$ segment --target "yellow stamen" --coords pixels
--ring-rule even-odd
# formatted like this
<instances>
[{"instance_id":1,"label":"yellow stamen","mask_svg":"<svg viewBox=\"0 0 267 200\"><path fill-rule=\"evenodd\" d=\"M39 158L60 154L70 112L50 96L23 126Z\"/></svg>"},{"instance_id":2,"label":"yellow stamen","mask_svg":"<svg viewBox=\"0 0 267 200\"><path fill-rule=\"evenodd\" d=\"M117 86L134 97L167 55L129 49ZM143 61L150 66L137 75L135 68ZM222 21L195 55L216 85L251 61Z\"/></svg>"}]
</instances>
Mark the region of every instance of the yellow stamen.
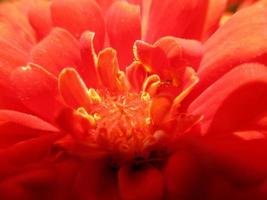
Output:
<instances>
[{"instance_id":1,"label":"yellow stamen","mask_svg":"<svg viewBox=\"0 0 267 200\"><path fill-rule=\"evenodd\" d=\"M77 109L75 113L77 115L85 119L89 122L91 126L95 127L96 126L96 122L94 116L91 115L87 113L88 112L84 109L86 108L81 107Z\"/></svg>"},{"instance_id":2,"label":"yellow stamen","mask_svg":"<svg viewBox=\"0 0 267 200\"><path fill-rule=\"evenodd\" d=\"M100 103L101 101L101 97L100 96L95 89L91 88L88 90L88 94L90 102L91 103Z\"/></svg>"},{"instance_id":3,"label":"yellow stamen","mask_svg":"<svg viewBox=\"0 0 267 200\"><path fill-rule=\"evenodd\" d=\"M144 82L142 90L149 93L151 97L152 96L155 95L157 91L157 90L161 83L160 78L159 76L154 74L155 75L152 75L146 78L146 80Z\"/></svg>"}]
</instances>

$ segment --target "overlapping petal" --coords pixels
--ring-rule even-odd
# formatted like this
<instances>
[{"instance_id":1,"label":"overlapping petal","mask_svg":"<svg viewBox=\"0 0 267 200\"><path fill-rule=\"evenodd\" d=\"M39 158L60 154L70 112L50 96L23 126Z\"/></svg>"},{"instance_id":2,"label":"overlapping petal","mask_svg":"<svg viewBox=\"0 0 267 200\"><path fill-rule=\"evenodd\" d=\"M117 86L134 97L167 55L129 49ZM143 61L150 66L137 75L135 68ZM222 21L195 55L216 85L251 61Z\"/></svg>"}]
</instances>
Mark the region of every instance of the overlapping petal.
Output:
<instances>
[{"instance_id":1,"label":"overlapping petal","mask_svg":"<svg viewBox=\"0 0 267 200\"><path fill-rule=\"evenodd\" d=\"M123 200L136 200L141 199L154 200L158 200L162 199L163 195L163 186L164 188L162 173L161 175L160 171L155 168L150 166L146 166L142 169L141 167L139 170L137 165L137 169L132 168L128 166L124 167L120 168L118 175L120 193ZM143 189L146 188L145 190Z\"/></svg>"},{"instance_id":2,"label":"overlapping petal","mask_svg":"<svg viewBox=\"0 0 267 200\"><path fill-rule=\"evenodd\" d=\"M107 200L105 199L115 200L120 199L118 188L117 176L116 172L111 169L107 164L107 163L102 161L96 160L95 162L91 163L90 162L84 165L84 166L81 170L75 181L74 192L75 190L75 198L77 198L83 200L91 199L94 200ZM102 189L105 188L105 190Z\"/></svg>"},{"instance_id":3,"label":"overlapping petal","mask_svg":"<svg viewBox=\"0 0 267 200\"><path fill-rule=\"evenodd\" d=\"M141 39L141 17L140 10L139 6L127 3L126 1L119 1L114 3L109 10L107 16L107 31L109 38L110 45L117 50L120 64L121 67L124 68L132 62L133 58L132 51L132 47L136 39Z\"/></svg>"},{"instance_id":4,"label":"overlapping petal","mask_svg":"<svg viewBox=\"0 0 267 200\"><path fill-rule=\"evenodd\" d=\"M252 123L261 117L266 114L267 109L266 104L267 92L266 88L267 80L267 67L259 64L245 64L235 68L213 84L192 103L189 108L189 112L196 113L205 113L205 116L202 128L203 134L221 135L223 137L228 137L231 132L251 129Z\"/></svg>"},{"instance_id":5,"label":"overlapping petal","mask_svg":"<svg viewBox=\"0 0 267 200\"><path fill-rule=\"evenodd\" d=\"M267 24L266 5L262 4L258 4L250 8L244 9L237 13L213 35L209 39L205 44L205 52L204 57L201 63L201 66L198 72L201 81L198 87L198 94L213 83L227 72L237 65L247 62L254 61L266 64L266 49L267 29L266 31Z\"/></svg>"},{"instance_id":6,"label":"overlapping petal","mask_svg":"<svg viewBox=\"0 0 267 200\"><path fill-rule=\"evenodd\" d=\"M16 95L24 105L34 113L43 118L49 121L53 122L59 113L62 108L63 104L58 90L56 77L41 67L36 65L31 64L23 67L19 67L12 72L12 76L11 78L12 84L16 89Z\"/></svg>"},{"instance_id":7,"label":"overlapping petal","mask_svg":"<svg viewBox=\"0 0 267 200\"><path fill-rule=\"evenodd\" d=\"M39 40L43 38L49 33L52 28L52 24L50 8L51 2L47 1L35 1L34 5L30 7L28 15L30 23L36 32L37 39L39 39Z\"/></svg>"},{"instance_id":8,"label":"overlapping petal","mask_svg":"<svg viewBox=\"0 0 267 200\"><path fill-rule=\"evenodd\" d=\"M209 0L209 2L206 16L205 23L203 31L202 39L205 41L207 39L218 29L220 20L226 8L226 6L227 0Z\"/></svg>"},{"instance_id":9,"label":"overlapping petal","mask_svg":"<svg viewBox=\"0 0 267 200\"><path fill-rule=\"evenodd\" d=\"M51 6L51 13L52 17L53 25L58 26L64 28L73 34L77 38L79 38L83 32L87 30L92 31L96 33L96 49L100 49L103 46L105 37L105 27L104 20L99 7L95 1L93 0L53 0ZM87 11L90 10L90 12Z\"/></svg>"},{"instance_id":10,"label":"overlapping petal","mask_svg":"<svg viewBox=\"0 0 267 200\"><path fill-rule=\"evenodd\" d=\"M165 1L155 0L151 2L147 27L147 31L145 36L145 40L150 42L154 42L161 37L165 36L170 35L178 37L194 39L200 39L202 34L203 24L206 16L206 12L208 1L204 0L205 1L194 0L190 1L184 0L186 1L167 0Z\"/></svg>"},{"instance_id":11,"label":"overlapping petal","mask_svg":"<svg viewBox=\"0 0 267 200\"><path fill-rule=\"evenodd\" d=\"M26 0L21 2L0 4L0 90L0 125L0 199L31 199L131 200L224 199L265 199L265 192L267 172L266 151L267 117L267 74L266 61L267 23L266 6L263 2L238 12L216 31L227 1L203 0L131 0L127 1L111 0ZM193 89L193 95L187 97ZM200 85L195 88L200 79Z\"/></svg>"},{"instance_id":12,"label":"overlapping petal","mask_svg":"<svg viewBox=\"0 0 267 200\"><path fill-rule=\"evenodd\" d=\"M48 36L46 37L32 49L31 54L31 61L44 67L53 74L58 75L61 70L65 67L75 67L79 69L82 65L81 60L79 48L79 42L67 31L63 29L59 28L54 28Z\"/></svg>"}]
</instances>

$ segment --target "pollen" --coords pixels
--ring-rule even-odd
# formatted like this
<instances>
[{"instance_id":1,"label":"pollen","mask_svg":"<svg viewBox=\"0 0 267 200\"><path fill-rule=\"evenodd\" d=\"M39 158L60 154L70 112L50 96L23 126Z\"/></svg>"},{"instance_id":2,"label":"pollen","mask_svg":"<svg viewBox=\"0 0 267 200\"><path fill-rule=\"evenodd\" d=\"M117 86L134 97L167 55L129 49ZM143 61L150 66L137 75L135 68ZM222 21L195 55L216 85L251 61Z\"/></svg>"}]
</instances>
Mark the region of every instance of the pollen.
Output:
<instances>
[{"instance_id":1,"label":"pollen","mask_svg":"<svg viewBox=\"0 0 267 200\"><path fill-rule=\"evenodd\" d=\"M133 154L141 153L144 149L144 147L147 142L148 138L152 138L151 128L152 124L150 113L151 100L148 94L140 94L128 93L127 95L111 96L108 95L104 97L102 97L103 101L97 105L95 107L91 112L91 115L96 116L96 129L92 130L91 132L96 135L96 141L99 143L103 143L105 144L104 148L108 151L116 152L120 154L127 154L127 156L133 156Z\"/></svg>"},{"instance_id":2,"label":"pollen","mask_svg":"<svg viewBox=\"0 0 267 200\"><path fill-rule=\"evenodd\" d=\"M25 71L31 70L31 66L28 65L26 66L21 67L22 70Z\"/></svg>"}]
</instances>

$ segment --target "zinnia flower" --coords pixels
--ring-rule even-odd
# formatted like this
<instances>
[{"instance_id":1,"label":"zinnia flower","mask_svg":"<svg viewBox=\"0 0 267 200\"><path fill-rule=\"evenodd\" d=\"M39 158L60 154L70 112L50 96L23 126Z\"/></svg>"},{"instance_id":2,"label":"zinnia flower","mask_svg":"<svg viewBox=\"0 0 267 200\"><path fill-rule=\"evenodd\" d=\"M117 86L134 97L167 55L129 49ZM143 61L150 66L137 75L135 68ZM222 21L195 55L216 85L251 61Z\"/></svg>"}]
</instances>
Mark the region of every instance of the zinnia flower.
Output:
<instances>
[{"instance_id":1,"label":"zinnia flower","mask_svg":"<svg viewBox=\"0 0 267 200\"><path fill-rule=\"evenodd\" d=\"M226 5L226 1L170 0L119 1L113 0L70 0L34 1L26 0L0 5L0 162L0 199L7 200L18 199L107 200L134 200L241 199L255 199L259 200L267 198L266 183L267 164L266 157L267 70L266 66L267 38L267 5L261 2L239 11L220 27L218 26Z\"/></svg>"}]
</instances>

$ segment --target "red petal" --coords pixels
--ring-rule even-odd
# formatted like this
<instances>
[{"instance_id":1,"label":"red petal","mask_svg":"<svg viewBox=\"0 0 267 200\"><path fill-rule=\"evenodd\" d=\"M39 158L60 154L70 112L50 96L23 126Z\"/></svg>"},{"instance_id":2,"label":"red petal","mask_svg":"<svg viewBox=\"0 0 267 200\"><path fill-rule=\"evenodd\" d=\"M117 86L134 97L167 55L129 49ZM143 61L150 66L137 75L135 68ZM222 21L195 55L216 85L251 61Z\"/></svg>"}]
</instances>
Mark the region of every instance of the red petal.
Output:
<instances>
[{"instance_id":1,"label":"red petal","mask_svg":"<svg viewBox=\"0 0 267 200\"><path fill-rule=\"evenodd\" d=\"M126 68L126 72L127 78L129 81L133 89L138 92L141 91L144 81L147 76L147 71L146 73L145 68L141 63L135 62L134 61L131 65Z\"/></svg>"},{"instance_id":2,"label":"red petal","mask_svg":"<svg viewBox=\"0 0 267 200\"><path fill-rule=\"evenodd\" d=\"M213 35L205 44L205 53L199 71L200 83L198 87L198 94L234 67L245 62L255 61L257 62L266 63L267 43L267 7L260 4L244 9L238 12Z\"/></svg>"},{"instance_id":3,"label":"red petal","mask_svg":"<svg viewBox=\"0 0 267 200\"><path fill-rule=\"evenodd\" d=\"M115 1L118 1L116 0L96 0L96 1L102 9L104 16L106 15L106 12Z\"/></svg>"},{"instance_id":4,"label":"red petal","mask_svg":"<svg viewBox=\"0 0 267 200\"><path fill-rule=\"evenodd\" d=\"M26 168L21 167L18 173L19 174L15 173L1 181L0 186L0 199L8 199L12 200L19 199L27 200L46 199L57 200L55 199L65 200L73 198L72 193L72 189L74 177L79 169L78 167L79 165L72 160L68 159L70 160L62 161L59 163L54 163L46 164L42 163Z\"/></svg>"},{"instance_id":5,"label":"red petal","mask_svg":"<svg viewBox=\"0 0 267 200\"><path fill-rule=\"evenodd\" d=\"M219 23L222 16L225 10L227 0L209 0L209 6L208 4L207 14L204 27L203 34L202 38L205 40L209 38L211 34L213 34L219 26Z\"/></svg>"},{"instance_id":6,"label":"red petal","mask_svg":"<svg viewBox=\"0 0 267 200\"><path fill-rule=\"evenodd\" d=\"M0 151L0 178L2 178L8 176L13 172L19 169L22 169L24 165L33 164L36 162L41 161L51 153L52 144L54 143L58 135L54 134L48 134L50 135L45 135L40 137L25 141L16 144Z\"/></svg>"},{"instance_id":7,"label":"red petal","mask_svg":"<svg viewBox=\"0 0 267 200\"><path fill-rule=\"evenodd\" d=\"M72 199L73 195L73 188L77 174L78 174L81 167L80 166L80 162L75 159L68 158L54 164L53 168L50 170L54 170L54 171L53 175L55 180L54 183L50 183L50 187L52 184L54 187L52 191L53 199L54 200L67 200Z\"/></svg>"},{"instance_id":8,"label":"red petal","mask_svg":"<svg viewBox=\"0 0 267 200\"><path fill-rule=\"evenodd\" d=\"M245 64L235 68L220 79L211 86L203 93L190 105L189 110L190 113L204 115L204 118L202 128L203 134L221 135L224 137L229 137L229 132L243 130L251 128L251 123L266 113L267 109L267 67L259 64Z\"/></svg>"},{"instance_id":9,"label":"red petal","mask_svg":"<svg viewBox=\"0 0 267 200\"><path fill-rule=\"evenodd\" d=\"M47 35L50 31L52 27L51 15L50 10L50 6L51 2L45 1L37 1L30 9L28 14L29 18L29 20L31 24L35 30L37 35L37 38L40 40Z\"/></svg>"},{"instance_id":10,"label":"red petal","mask_svg":"<svg viewBox=\"0 0 267 200\"><path fill-rule=\"evenodd\" d=\"M194 199L196 198L191 198L195 195L195 192L198 186L198 180L200 176L198 171L198 167L196 162L196 158L192 157L194 156L189 153L185 152L177 152L177 153L171 156L168 161L165 167L164 168L164 173L163 173L166 186L166 188L167 198L171 200L186 199Z\"/></svg>"},{"instance_id":11,"label":"red petal","mask_svg":"<svg viewBox=\"0 0 267 200\"><path fill-rule=\"evenodd\" d=\"M162 199L163 193L163 179L161 174L160 171L152 167L147 167L143 169L141 169L143 168L135 170L128 167L130 166L125 166L120 168L119 173L119 187L121 196L123 200L139 200L143 199L150 200L158 200Z\"/></svg>"},{"instance_id":12,"label":"red petal","mask_svg":"<svg viewBox=\"0 0 267 200\"><path fill-rule=\"evenodd\" d=\"M180 39L171 37L165 37L156 42L153 46L146 43L138 40L135 44L135 54L136 60L140 61L145 67L148 72L152 74L155 73L159 75L162 81L168 81L173 83L169 84L162 85L160 90L164 93L168 92L171 96L175 96L179 94L184 89L190 86L190 91L195 84L198 80L193 69L187 66L193 65L197 68L201 58L202 54L202 49L201 44L195 41L189 40ZM188 92L185 94L188 95Z\"/></svg>"},{"instance_id":13,"label":"red petal","mask_svg":"<svg viewBox=\"0 0 267 200\"><path fill-rule=\"evenodd\" d=\"M2 42L4 46L5 45L12 47L14 49L16 49L22 53L27 55L31 48L32 48L33 44L32 42L28 40L26 34L19 28L14 26L10 23L4 20L0 22L1 32L0 31L1 44Z\"/></svg>"},{"instance_id":14,"label":"red petal","mask_svg":"<svg viewBox=\"0 0 267 200\"><path fill-rule=\"evenodd\" d=\"M76 196L77 197L73 199L87 200L89 199L92 200L116 200L120 199L118 192L117 177L117 172L112 169L107 163L96 160L96 161L89 163L87 163L81 171L77 178L75 182L74 192Z\"/></svg>"},{"instance_id":15,"label":"red petal","mask_svg":"<svg viewBox=\"0 0 267 200\"><path fill-rule=\"evenodd\" d=\"M98 73L103 85L107 88L108 88L113 92L123 91L127 90L128 85L127 84L124 73L120 71L119 70L118 62L116 52L115 50L111 48L107 48L100 52L98 57L97 68Z\"/></svg>"},{"instance_id":16,"label":"red petal","mask_svg":"<svg viewBox=\"0 0 267 200\"><path fill-rule=\"evenodd\" d=\"M136 60L141 62L147 69L145 70L151 73L156 73L165 79L166 77L165 71L170 68L169 65L169 61L166 54L165 53L160 47L153 45L151 45L145 42L141 41L136 41L134 45L134 50L135 58Z\"/></svg>"},{"instance_id":17,"label":"red petal","mask_svg":"<svg viewBox=\"0 0 267 200\"><path fill-rule=\"evenodd\" d=\"M0 150L5 149L13 145L33 139L44 135L51 134L51 132L41 131L43 130L32 129L28 127L24 126L20 124L17 124L13 122L8 122L1 125L0 126L0 139L1 137L0 144Z\"/></svg>"},{"instance_id":18,"label":"red petal","mask_svg":"<svg viewBox=\"0 0 267 200\"><path fill-rule=\"evenodd\" d=\"M238 138L227 139L217 138L209 139L204 137L202 138L197 138L194 145L192 146L200 159L208 171L212 174L217 174L221 175L230 182L242 186L254 185L261 183L265 180L266 176L267 162L266 163L267 158L266 154L267 140L265 139L246 140L242 140Z\"/></svg>"},{"instance_id":19,"label":"red petal","mask_svg":"<svg viewBox=\"0 0 267 200\"><path fill-rule=\"evenodd\" d=\"M53 0L52 2L51 9L52 19L55 26L63 27L69 31L78 39L84 31L88 30L96 33L96 44L97 42L96 49L99 50L103 46L105 34L105 26L103 17L101 13L100 9L97 4L94 0Z\"/></svg>"},{"instance_id":20,"label":"red petal","mask_svg":"<svg viewBox=\"0 0 267 200\"><path fill-rule=\"evenodd\" d=\"M54 176L53 171L46 169L39 170L41 169L37 170L29 171L19 175L9 177L5 180L0 182L0 197L1 199L5 199L16 200L14 199L31 200L45 198L50 199L51 197L51 187L54 182ZM39 190L38 187L42 187L42 191Z\"/></svg>"},{"instance_id":21,"label":"red petal","mask_svg":"<svg viewBox=\"0 0 267 200\"><path fill-rule=\"evenodd\" d=\"M141 38L141 19L139 6L127 3L126 1L118 1L113 4L109 10L107 16L107 30L111 46L117 50L120 66L123 68L130 64L133 59L132 47L134 43L134 41Z\"/></svg>"},{"instance_id":22,"label":"red petal","mask_svg":"<svg viewBox=\"0 0 267 200\"><path fill-rule=\"evenodd\" d=\"M0 149L8 147L17 143L23 141L38 137L42 135L46 134L49 132L58 132L59 130L50 124L32 115L27 114L9 110L0 110L0 144Z\"/></svg>"},{"instance_id":23,"label":"red petal","mask_svg":"<svg viewBox=\"0 0 267 200\"><path fill-rule=\"evenodd\" d=\"M11 25L7 23L2 23L1 21L0 25L1 29L0 34L0 78L1 98L1 107L6 106L17 107L14 101L14 95L12 95L13 89L10 83L10 74L13 69L18 66L25 65L28 59L28 54L27 50L30 48L31 44L27 41L23 39L23 34L19 34L15 28Z\"/></svg>"},{"instance_id":24,"label":"red petal","mask_svg":"<svg viewBox=\"0 0 267 200\"><path fill-rule=\"evenodd\" d=\"M79 43L70 33L63 29L59 28L54 28L51 33L32 49L31 55L32 57L32 62L44 66L47 70L56 75L65 67L74 67L78 68L81 67L81 61L79 49Z\"/></svg>"},{"instance_id":25,"label":"red petal","mask_svg":"<svg viewBox=\"0 0 267 200\"><path fill-rule=\"evenodd\" d=\"M13 68L18 66L25 65L27 61L29 56L28 53L29 50L32 46L33 45L31 41L28 41L26 34L21 28L13 26L11 23L4 19L0 22L0 27L1 31L0 32L0 88L1 86L2 95L8 95L8 93L12 91L9 78L11 72ZM0 9L0 14L1 16L1 11L2 7ZM14 8L10 6L7 8ZM4 18L3 15L2 18Z\"/></svg>"},{"instance_id":26,"label":"red petal","mask_svg":"<svg viewBox=\"0 0 267 200\"><path fill-rule=\"evenodd\" d=\"M17 94L23 104L32 111L41 117L50 121L53 121L58 114L61 109L62 109L62 105L58 89L57 80L55 77L41 67L33 64L25 67L20 67L15 70L14 71L11 78L13 84L16 89Z\"/></svg>"},{"instance_id":27,"label":"red petal","mask_svg":"<svg viewBox=\"0 0 267 200\"><path fill-rule=\"evenodd\" d=\"M35 37L35 33L28 21L27 16L23 14L25 13L20 12L20 10L16 8L17 7L11 4L13 3L4 3L6 4L1 4L0 9L0 16L2 20L6 20L18 31L15 33L19 33L19 35L23 35L24 37L23 39L30 43L31 44L35 44L36 40Z\"/></svg>"},{"instance_id":28,"label":"red petal","mask_svg":"<svg viewBox=\"0 0 267 200\"><path fill-rule=\"evenodd\" d=\"M29 49L33 46L32 41L28 40L25 32L19 27L14 26L6 19L2 16L3 20L0 23L0 30L1 28L0 35L0 86L1 92L0 103L0 107L9 108L14 108L22 110L22 107L13 95L12 96L13 89L10 83L10 74L14 67L20 66L26 64L29 56L28 53ZM11 12L15 8L11 7L7 7L7 10ZM2 6L0 9L0 16L2 11ZM16 9L14 12L18 12Z\"/></svg>"},{"instance_id":29,"label":"red petal","mask_svg":"<svg viewBox=\"0 0 267 200\"><path fill-rule=\"evenodd\" d=\"M161 37L165 36L170 35L178 37L193 38L197 39L201 37L205 17L207 5L208 1L192 0L191 1L185 0L179 0L181 1L173 0L167 0L163 1L159 0L153 0L150 7L150 13L148 21L148 29L145 36L145 40L151 42L155 41Z\"/></svg>"},{"instance_id":30,"label":"red petal","mask_svg":"<svg viewBox=\"0 0 267 200\"><path fill-rule=\"evenodd\" d=\"M95 62L96 58L96 54L94 48L94 33L89 31L87 31L83 33L80 39L80 49L81 57L83 62L83 66L85 66L79 71L82 71L82 74L87 75L83 77L83 78L88 85L88 86L92 87L96 88L95 87L99 86L99 81L97 76Z\"/></svg>"},{"instance_id":31,"label":"red petal","mask_svg":"<svg viewBox=\"0 0 267 200\"><path fill-rule=\"evenodd\" d=\"M143 0L128 0L128 2L139 5L141 5L142 1Z\"/></svg>"},{"instance_id":32,"label":"red petal","mask_svg":"<svg viewBox=\"0 0 267 200\"><path fill-rule=\"evenodd\" d=\"M90 103L89 99L88 90L85 84L75 69L71 68L66 68L60 73L59 78L59 89L62 96L65 102L70 106L75 109L79 108L80 107L88 108L90 107Z\"/></svg>"},{"instance_id":33,"label":"red petal","mask_svg":"<svg viewBox=\"0 0 267 200\"><path fill-rule=\"evenodd\" d=\"M7 23L4 23L0 22L1 31L0 32L0 61L1 73L5 76L9 74L13 67L21 65L26 63L28 58L28 52L27 52L30 48L31 44L27 41L22 39L23 35L22 34L18 34L18 30L16 29L11 25Z\"/></svg>"},{"instance_id":34,"label":"red petal","mask_svg":"<svg viewBox=\"0 0 267 200\"><path fill-rule=\"evenodd\" d=\"M165 53L170 61L171 66L177 68L185 66L189 66L195 68L193 69L197 69L200 63L203 53L203 49L201 43L197 41L193 40L188 40L169 36L159 39L155 44L155 46L157 46L161 48Z\"/></svg>"},{"instance_id":35,"label":"red petal","mask_svg":"<svg viewBox=\"0 0 267 200\"><path fill-rule=\"evenodd\" d=\"M267 196L260 191L260 186L255 186L250 187L242 186L242 184L232 184L234 183L228 181L225 177L218 175L216 178L215 176L206 187L206 199L219 200L231 199L238 200L249 200L253 199L262 200L266 199Z\"/></svg>"},{"instance_id":36,"label":"red petal","mask_svg":"<svg viewBox=\"0 0 267 200\"><path fill-rule=\"evenodd\" d=\"M1 124L4 123L8 123L10 122L22 125L28 127L32 129L36 129L45 131L58 132L59 130L55 127L52 125L33 115L28 114L10 110L6 110L0 109L0 120Z\"/></svg>"}]
</instances>

